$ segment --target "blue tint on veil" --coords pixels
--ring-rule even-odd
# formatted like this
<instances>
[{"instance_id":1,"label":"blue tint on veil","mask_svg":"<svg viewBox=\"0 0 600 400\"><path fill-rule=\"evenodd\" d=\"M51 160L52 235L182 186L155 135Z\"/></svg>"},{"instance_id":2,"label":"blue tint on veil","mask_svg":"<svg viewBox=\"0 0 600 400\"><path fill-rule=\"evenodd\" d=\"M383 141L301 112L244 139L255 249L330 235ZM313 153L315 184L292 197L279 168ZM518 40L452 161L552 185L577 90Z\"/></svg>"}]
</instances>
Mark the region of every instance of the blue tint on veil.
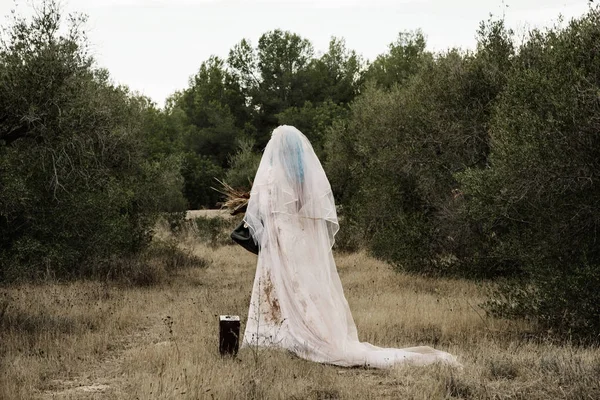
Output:
<instances>
[{"instance_id":1,"label":"blue tint on veil","mask_svg":"<svg viewBox=\"0 0 600 400\"><path fill-rule=\"evenodd\" d=\"M299 184L304 183L304 153L303 144L300 136L295 133L285 134L284 141L285 139L285 146L289 152L290 160L284 164L286 167L288 176L292 177Z\"/></svg>"},{"instance_id":2,"label":"blue tint on veil","mask_svg":"<svg viewBox=\"0 0 600 400\"><path fill-rule=\"evenodd\" d=\"M280 158L280 162L285 170L286 176L292 180L295 184L303 184L305 179L304 162L304 148L301 134L299 134L293 131L285 131L277 133L277 129L272 133L281 135L281 151L278 155ZM273 167L273 153L271 153L269 160L269 165Z\"/></svg>"}]
</instances>

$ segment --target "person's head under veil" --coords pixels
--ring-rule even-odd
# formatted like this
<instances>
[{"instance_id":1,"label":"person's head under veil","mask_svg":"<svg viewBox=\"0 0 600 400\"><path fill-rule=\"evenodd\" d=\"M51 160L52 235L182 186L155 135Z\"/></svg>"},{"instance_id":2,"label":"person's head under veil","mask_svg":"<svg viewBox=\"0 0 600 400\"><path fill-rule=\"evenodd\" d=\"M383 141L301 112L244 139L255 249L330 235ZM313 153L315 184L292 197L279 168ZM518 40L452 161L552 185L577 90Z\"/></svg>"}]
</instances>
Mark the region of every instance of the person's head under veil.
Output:
<instances>
[{"instance_id":1,"label":"person's head under veil","mask_svg":"<svg viewBox=\"0 0 600 400\"><path fill-rule=\"evenodd\" d=\"M321 164L306 136L295 127L286 125L281 125L274 130L266 147L258 170L253 183L245 219L250 227L254 237L258 240L262 234L263 228L274 214L293 216L316 221L320 220L326 223L329 233L328 237L329 243L333 244L333 236L338 228L334 202L331 188Z\"/></svg>"},{"instance_id":2,"label":"person's head under veil","mask_svg":"<svg viewBox=\"0 0 600 400\"><path fill-rule=\"evenodd\" d=\"M296 127L285 125L281 125L273 131L271 141L275 149L275 154L271 154L271 157L277 157L275 165L283 171L287 184L294 194L296 205L296 210L299 210L303 204L303 199L306 163L305 156L305 147L310 146L305 136ZM283 182L278 183L283 184Z\"/></svg>"},{"instance_id":3,"label":"person's head under veil","mask_svg":"<svg viewBox=\"0 0 600 400\"><path fill-rule=\"evenodd\" d=\"M278 156L278 161L290 183L294 185L301 185L304 181L304 150L303 135L299 130L292 126L282 125L275 129L272 134L272 141L277 149L277 154L271 156ZM271 159L271 165L273 164Z\"/></svg>"}]
</instances>

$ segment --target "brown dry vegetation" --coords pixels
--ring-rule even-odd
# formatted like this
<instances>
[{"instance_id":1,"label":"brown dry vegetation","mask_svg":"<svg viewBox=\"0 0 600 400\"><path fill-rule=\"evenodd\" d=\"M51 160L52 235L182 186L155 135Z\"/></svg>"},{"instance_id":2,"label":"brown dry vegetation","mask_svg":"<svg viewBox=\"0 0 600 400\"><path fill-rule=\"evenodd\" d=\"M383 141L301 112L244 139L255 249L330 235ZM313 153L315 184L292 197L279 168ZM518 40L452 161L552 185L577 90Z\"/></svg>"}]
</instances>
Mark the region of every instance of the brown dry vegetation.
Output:
<instances>
[{"instance_id":1,"label":"brown dry vegetation","mask_svg":"<svg viewBox=\"0 0 600 400\"><path fill-rule=\"evenodd\" d=\"M456 354L464 365L462 371L443 367L400 367L391 370L347 369L307 362L285 352L242 350L236 359L221 359L217 346L217 316L225 313L246 316L256 260L255 256L236 246L208 246L188 235L179 242L193 257L188 267L173 269L154 285L141 288L114 283L86 282L27 284L0 289L0 398L7 399L281 399L448 399L453 398L476 399L600 399L600 350L534 340L529 333L534 328L525 322L512 322L488 317L478 305L485 299L483 286L470 281L424 278L393 272L390 266L361 253L335 255L339 270L362 340L384 346L430 345Z\"/></svg>"}]
</instances>

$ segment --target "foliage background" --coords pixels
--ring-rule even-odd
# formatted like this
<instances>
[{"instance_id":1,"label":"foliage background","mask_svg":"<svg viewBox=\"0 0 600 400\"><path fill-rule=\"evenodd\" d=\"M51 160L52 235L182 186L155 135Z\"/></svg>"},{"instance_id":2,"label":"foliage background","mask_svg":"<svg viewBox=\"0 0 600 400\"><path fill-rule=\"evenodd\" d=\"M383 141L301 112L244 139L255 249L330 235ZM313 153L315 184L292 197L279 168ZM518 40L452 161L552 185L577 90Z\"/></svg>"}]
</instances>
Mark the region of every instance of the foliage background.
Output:
<instances>
[{"instance_id":1,"label":"foliage background","mask_svg":"<svg viewBox=\"0 0 600 400\"><path fill-rule=\"evenodd\" d=\"M169 97L164 108L159 108L148 99L112 83L108 72L94 63L85 34L85 16L63 16L55 0L45 0L30 20L16 16L3 32L0 47L0 281L81 276L103 276L114 260L138 254L150 245L156 218L161 214L216 207L221 198L212 188L218 177L239 188L249 188L270 132L279 124L294 124L309 137L329 176L343 222L337 246L341 250L363 249L403 270L420 274L457 276L498 281L487 310L502 316L535 320L547 332L578 340L597 340L600 330L600 254L597 236L600 217L598 176L600 171L600 9L593 5L583 17L543 30L533 30L518 42L500 19L481 22L476 50L449 49L439 53L428 52L424 32L401 32L386 52L370 63L347 47L343 38L332 38L327 52L317 57L310 41L291 32L276 30L264 33L256 43L243 39L231 49L226 60L214 56L202 63L185 88Z\"/></svg>"}]
</instances>

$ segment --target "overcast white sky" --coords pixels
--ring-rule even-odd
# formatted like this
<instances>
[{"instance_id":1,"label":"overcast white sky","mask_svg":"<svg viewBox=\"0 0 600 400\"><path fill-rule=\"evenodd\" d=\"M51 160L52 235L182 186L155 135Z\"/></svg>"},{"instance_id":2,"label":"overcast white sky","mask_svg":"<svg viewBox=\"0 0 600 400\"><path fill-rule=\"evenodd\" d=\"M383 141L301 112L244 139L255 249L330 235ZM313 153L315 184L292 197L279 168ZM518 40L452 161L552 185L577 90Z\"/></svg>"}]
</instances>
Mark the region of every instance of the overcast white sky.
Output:
<instances>
[{"instance_id":1,"label":"overcast white sky","mask_svg":"<svg viewBox=\"0 0 600 400\"><path fill-rule=\"evenodd\" d=\"M430 50L441 50L451 47L474 48L476 31L480 21L488 18L489 14L504 15L507 25L521 33L528 27L541 27L551 25L561 13L567 20L585 13L590 0L504 0L409 0L142 0L61 0L67 11L79 11L90 15L87 29L98 65L108 68L115 82L126 84L133 89L149 96L161 106L168 95L187 86L188 79L211 54L227 57L229 49L243 38L250 39L254 45L262 33L278 28L298 33L312 42L317 52L325 52L331 36L344 37L349 47L371 60L385 51L400 31L421 28L427 37ZM21 14L27 14L32 0L0 0L0 16L6 16L16 5Z\"/></svg>"}]
</instances>

